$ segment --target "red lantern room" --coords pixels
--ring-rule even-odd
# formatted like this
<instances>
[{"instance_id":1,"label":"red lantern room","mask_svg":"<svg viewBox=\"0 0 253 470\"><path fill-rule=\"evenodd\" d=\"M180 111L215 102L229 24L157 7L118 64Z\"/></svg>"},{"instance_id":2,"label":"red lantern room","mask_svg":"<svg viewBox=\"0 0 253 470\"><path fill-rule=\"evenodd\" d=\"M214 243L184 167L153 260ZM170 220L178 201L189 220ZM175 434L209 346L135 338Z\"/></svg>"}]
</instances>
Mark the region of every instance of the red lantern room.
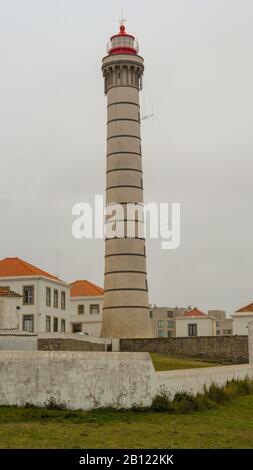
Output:
<instances>
[{"instance_id":1,"label":"red lantern room","mask_svg":"<svg viewBox=\"0 0 253 470\"><path fill-rule=\"evenodd\" d=\"M120 25L120 30L118 34L114 35L110 38L110 42L108 44L107 50L109 55L116 54L126 54L137 55L138 53L139 48L138 47L138 43L135 39L135 37L125 32L125 26L122 21Z\"/></svg>"}]
</instances>

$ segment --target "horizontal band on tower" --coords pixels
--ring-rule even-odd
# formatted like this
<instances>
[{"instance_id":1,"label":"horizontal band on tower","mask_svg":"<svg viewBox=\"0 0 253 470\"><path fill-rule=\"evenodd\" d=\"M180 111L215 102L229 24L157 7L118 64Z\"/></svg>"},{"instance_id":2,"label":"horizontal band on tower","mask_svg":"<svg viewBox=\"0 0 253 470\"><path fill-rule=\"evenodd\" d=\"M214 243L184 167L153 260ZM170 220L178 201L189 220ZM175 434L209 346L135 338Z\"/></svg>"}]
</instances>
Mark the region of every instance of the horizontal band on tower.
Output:
<instances>
[{"instance_id":1,"label":"horizontal band on tower","mask_svg":"<svg viewBox=\"0 0 253 470\"><path fill-rule=\"evenodd\" d=\"M123 205L132 204L130 205L135 204L141 206L145 207L144 206L144 203L139 201L140 202L133 203L135 202L119 202L111 203L111 202L106 204L107 207L109 207L114 204L119 204Z\"/></svg>"},{"instance_id":2,"label":"horizontal band on tower","mask_svg":"<svg viewBox=\"0 0 253 470\"><path fill-rule=\"evenodd\" d=\"M132 205L134 204L143 206L144 204L141 202L122 202L119 201L115 202L106 204L106 207L108 207L116 205L126 205L130 204Z\"/></svg>"},{"instance_id":3,"label":"horizontal band on tower","mask_svg":"<svg viewBox=\"0 0 253 470\"><path fill-rule=\"evenodd\" d=\"M136 291L147 292L147 290L146 289L138 288L114 288L112 289L104 289L104 292L122 291Z\"/></svg>"},{"instance_id":4,"label":"horizontal band on tower","mask_svg":"<svg viewBox=\"0 0 253 470\"><path fill-rule=\"evenodd\" d=\"M109 173L117 171L134 171L139 173L143 173L142 170L133 168L116 168L108 170L107 169L106 173Z\"/></svg>"},{"instance_id":5,"label":"horizontal band on tower","mask_svg":"<svg viewBox=\"0 0 253 470\"><path fill-rule=\"evenodd\" d=\"M111 254L105 255L105 258L113 257L118 256L138 256L146 258L146 255L145 254L131 253L114 253L116 254Z\"/></svg>"},{"instance_id":6,"label":"horizontal band on tower","mask_svg":"<svg viewBox=\"0 0 253 470\"><path fill-rule=\"evenodd\" d=\"M129 218L126 218L122 219L113 219L112 221L109 219L105 221L105 224L120 222L132 222L143 223L144 225L145 221L143 220L133 219ZM108 207L110 207L109 205Z\"/></svg>"},{"instance_id":7,"label":"horizontal band on tower","mask_svg":"<svg viewBox=\"0 0 253 470\"><path fill-rule=\"evenodd\" d=\"M134 138L140 140L141 140L141 137L140 136L132 135L124 135L120 134L122 135L114 135L107 138L107 142L108 141L112 139L119 138Z\"/></svg>"},{"instance_id":8,"label":"horizontal band on tower","mask_svg":"<svg viewBox=\"0 0 253 470\"><path fill-rule=\"evenodd\" d=\"M117 240L127 240L125 239L134 240L139 240L146 241L146 238L140 237L134 236L136 237L129 237L126 236L122 237L115 237L105 238L105 243L106 241Z\"/></svg>"},{"instance_id":9,"label":"horizontal band on tower","mask_svg":"<svg viewBox=\"0 0 253 470\"><path fill-rule=\"evenodd\" d=\"M117 102L109 103L107 106L107 108L114 105L123 104L132 105L136 106L140 108L140 105L138 103L126 101L121 101Z\"/></svg>"},{"instance_id":10,"label":"horizontal band on tower","mask_svg":"<svg viewBox=\"0 0 253 470\"><path fill-rule=\"evenodd\" d=\"M143 188L139 186L135 185L115 185L117 186L106 187L106 191L107 190L122 188L133 188L143 190Z\"/></svg>"},{"instance_id":11,"label":"horizontal band on tower","mask_svg":"<svg viewBox=\"0 0 253 470\"><path fill-rule=\"evenodd\" d=\"M109 90L113 88L123 87L134 88L138 90L140 90L139 85L129 84L118 84L114 85L111 85L107 86L107 90Z\"/></svg>"},{"instance_id":12,"label":"horizontal band on tower","mask_svg":"<svg viewBox=\"0 0 253 470\"><path fill-rule=\"evenodd\" d=\"M106 275L116 274L120 274L125 273L125 274L130 273L135 273L140 274L147 275L147 272L143 271L129 270L123 270L119 271L111 271L103 273Z\"/></svg>"},{"instance_id":13,"label":"horizontal band on tower","mask_svg":"<svg viewBox=\"0 0 253 470\"><path fill-rule=\"evenodd\" d=\"M103 307L103 310L117 309L126 308L133 308L137 309L138 308L145 309L149 310L150 308L146 306L142 306L138 305L140 306L124 305L120 305L122 306L117 306Z\"/></svg>"},{"instance_id":14,"label":"horizontal band on tower","mask_svg":"<svg viewBox=\"0 0 253 470\"><path fill-rule=\"evenodd\" d=\"M128 118L116 118L114 119L109 120L108 119L107 124L118 121L129 121L136 122L140 124L140 121L138 119Z\"/></svg>"},{"instance_id":15,"label":"horizontal band on tower","mask_svg":"<svg viewBox=\"0 0 253 470\"><path fill-rule=\"evenodd\" d=\"M138 156L142 158L142 154L138 152L128 151L119 151L115 152L112 152L107 154L106 157L107 158L111 156L111 155L124 154L130 154Z\"/></svg>"}]
</instances>

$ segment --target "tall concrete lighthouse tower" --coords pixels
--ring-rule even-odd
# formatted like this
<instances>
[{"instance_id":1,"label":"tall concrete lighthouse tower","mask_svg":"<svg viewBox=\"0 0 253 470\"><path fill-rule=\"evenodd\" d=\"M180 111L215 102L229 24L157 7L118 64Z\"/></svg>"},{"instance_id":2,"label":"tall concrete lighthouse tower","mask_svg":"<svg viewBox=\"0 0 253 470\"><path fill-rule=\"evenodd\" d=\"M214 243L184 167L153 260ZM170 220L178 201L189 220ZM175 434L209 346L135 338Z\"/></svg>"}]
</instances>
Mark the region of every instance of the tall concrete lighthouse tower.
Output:
<instances>
[{"instance_id":1,"label":"tall concrete lighthouse tower","mask_svg":"<svg viewBox=\"0 0 253 470\"><path fill-rule=\"evenodd\" d=\"M106 192L106 206L121 204L124 209L124 225L125 229L124 236L105 239L104 311L101 336L106 337L131 338L137 337L142 338L153 336L149 314L148 286L147 281L145 239L137 231L129 238L126 228L129 217L127 210L127 203L143 204L142 154L141 149L139 92L142 88L142 78L144 69L143 58L138 55L138 45L134 37L126 32L123 22L121 22L119 33L111 37L108 47L108 55L103 59L102 68L104 80L105 92L107 96L107 137ZM141 217L135 214L134 220L138 221Z\"/></svg>"}]
</instances>

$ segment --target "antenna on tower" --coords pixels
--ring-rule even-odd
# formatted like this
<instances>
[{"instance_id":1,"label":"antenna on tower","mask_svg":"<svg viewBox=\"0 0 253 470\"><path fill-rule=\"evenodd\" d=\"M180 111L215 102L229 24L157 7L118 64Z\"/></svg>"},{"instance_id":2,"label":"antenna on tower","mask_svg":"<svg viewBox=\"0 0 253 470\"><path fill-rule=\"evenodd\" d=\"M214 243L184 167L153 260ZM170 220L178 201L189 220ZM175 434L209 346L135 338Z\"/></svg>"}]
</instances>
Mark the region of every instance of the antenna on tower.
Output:
<instances>
[{"instance_id":1,"label":"antenna on tower","mask_svg":"<svg viewBox=\"0 0 253 470\"><path fill-rule=\"evenodd\" d=\"M143 116L142 116L140 120L142 121L143 120L150 119L148 118L154 117L153 108L153 104L152 106L152 112Z\"/></svg>"},{"instance_id":2,"label":"antenna on tower","mask_svg":"<svg viewBox=\"0 0 253 470\"><path fill-rule=\"evenodd\" d=\"M145 116L141 117L141 120L145 120L149 118L154 117L154 115L152 112L151 114L143 115Z\"/></svg>"},{"instance_id":3,"label":"antenna on tower","mask_svg":"<svg viewBox=\"0 0 253 470\"><path fill-rule=\"evenodd\" d=\"M124 17L123 12L123 8L121 8L121 14L120 25L123 25L124 27L126 20Z\"/></svg>"}]
</instances>

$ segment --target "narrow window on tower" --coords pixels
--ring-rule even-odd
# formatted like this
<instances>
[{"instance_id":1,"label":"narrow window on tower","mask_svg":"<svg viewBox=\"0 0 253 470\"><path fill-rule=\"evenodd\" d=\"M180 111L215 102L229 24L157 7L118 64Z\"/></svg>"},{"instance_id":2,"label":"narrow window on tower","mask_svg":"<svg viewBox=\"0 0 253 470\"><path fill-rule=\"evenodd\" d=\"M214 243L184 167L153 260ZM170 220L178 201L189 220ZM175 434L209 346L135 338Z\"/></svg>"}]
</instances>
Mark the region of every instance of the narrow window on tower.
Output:
<instances>
[{"instance_id":1,"label":"narrow window on tower","mask_svg":"<svg viewBox=\"0 0 253 470\"><path fill-rule=\"evenodd\" d=\"M135 85L138 86L138 82L139 78L138 76L138 72L136 70L135 77Z\"/></svg>"},{"instance_id":2,"label":"narrow window on tower","mask_svg":"<svg viewBox=\"0 0 253 470\"><path fill-rule=\"evenodd\" d=\"M133 84L134 80L134 69L135 68L131 67L131 84Z\"/></svg>"}]
</instances>

